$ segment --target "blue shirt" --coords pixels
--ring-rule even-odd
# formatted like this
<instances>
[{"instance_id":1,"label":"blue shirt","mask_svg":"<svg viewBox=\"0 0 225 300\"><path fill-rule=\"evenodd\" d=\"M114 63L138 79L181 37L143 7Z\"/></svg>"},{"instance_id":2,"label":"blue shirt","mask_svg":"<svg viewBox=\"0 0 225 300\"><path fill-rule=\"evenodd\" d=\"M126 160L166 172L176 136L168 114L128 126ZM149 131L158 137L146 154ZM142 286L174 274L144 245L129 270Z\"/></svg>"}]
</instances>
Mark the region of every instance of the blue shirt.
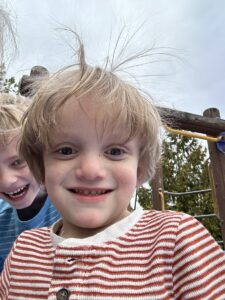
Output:
<instances>
[{"instance_id":1,"label":"blue shirt","mask_svg":"<svg viewBox=\"0 0 225 300\"><path fill-rule=\"evenodd\" d=\"M14 242L18 236L20 234L24 231L29 229L50 226L59 219L60 215L56 210L51 201L50 198L47 198L43 206L39 212L32 219L25 221L21 221L18 216L16 209L12 208L8 203L1 199L0 200L0 274L3 268L4 261L8 254Z\"/></svg>"}]
</instances>

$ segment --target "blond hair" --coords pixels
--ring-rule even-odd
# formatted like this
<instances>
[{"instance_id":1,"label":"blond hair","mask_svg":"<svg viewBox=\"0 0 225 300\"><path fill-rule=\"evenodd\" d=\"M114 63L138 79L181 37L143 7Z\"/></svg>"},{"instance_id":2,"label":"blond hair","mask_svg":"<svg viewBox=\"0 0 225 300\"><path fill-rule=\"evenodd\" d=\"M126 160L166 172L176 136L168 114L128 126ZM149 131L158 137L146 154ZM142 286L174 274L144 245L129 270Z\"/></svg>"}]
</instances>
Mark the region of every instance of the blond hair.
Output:
<instances>
[{"instance_id":1,"label":"blond hair","mask_svg":"<svg viewBox=\"0 0 225 300\"><path fill-rule=\"evenodd\" d=\"M40 183L44 183L44 171L43 152L48 149L52 129L57 127L57 117L60 113L60 110L67 101L77 101L83 110L85 109L82 103L84 96L90 96L88 101L96 101L100 108L97 117L103 129L108 129L118 131L122 126L126 128L126 132L122 133L127 140L137 136L140 138L140 165L141 171L138 179L140 183L150 180L154 176L155 170L160 154L160 146L159 133L161 122L159 114L156 108L152 103L150 97L129 84L114 74L114 71L108 71L104 68L90 66L85 61L84 45L80 44L79 53L79 64L62 69L43 81L34 97L33 102L24 117L23 124L24 125L20 150L36 179Z\"/></svg>"},{"instance_id":2,"label":"blond hair","mask_svg":"<svg viewBox=\"0 0 225 300\"><path fill-rule=\"evenodd\" d=\"M0 93L0 143L4 145L9 137L14 134L21 131L21 120L23 116L24 113L28 107L30 103L31 102L22 97L13 95L6 93Z\"/></svg>"}]
</instances>

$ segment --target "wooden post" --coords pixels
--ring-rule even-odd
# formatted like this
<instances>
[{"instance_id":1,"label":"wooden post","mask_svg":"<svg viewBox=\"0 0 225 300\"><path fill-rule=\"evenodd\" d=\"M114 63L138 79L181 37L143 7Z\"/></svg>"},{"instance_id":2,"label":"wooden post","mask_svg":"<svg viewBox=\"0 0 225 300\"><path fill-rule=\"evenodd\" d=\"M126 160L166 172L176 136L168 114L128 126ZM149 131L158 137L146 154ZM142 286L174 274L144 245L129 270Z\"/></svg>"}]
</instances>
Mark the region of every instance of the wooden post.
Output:
<instances>
[{"instance_id":1,"label":"wooden post","mask_svg":"<svg viewBox=\"0 0 225 300\"><path fill-rule=\"evenodd\" d=\"M211 164L210 162L208 169L208 172L210 181L210 185L212 192L212 196L214 208L214 212L219 219L219 214L218 203L216 195L215 186L214 179L213 177Z\"/></svg>"},{"instance_id":2,"label":"wooden post","mask_svg":"<svg viewBox=\"0 0 225 300\"><path fill-rule=\"evenodd\" d=\"M215 189L216 201L217 201L219 217L221 222L222 236L224 244L225 246L225 154L221 153L216 147L216 143L212 142L208 142L208 145L211 163L211 167L214 185ZM210 108L206 110L205 110L203 114L204 116L214 118L220 118L220 113L218 109L214 108ZM224 132L225 130L225 126L223 130Z\"/></svg>"},{"instance_id":3,"label":"wooden post","mask_svg":"<svg viewBox=\"0 0 225 300\"><path fill-rule=\"evenodd\" d=\"M163 175L162 166L161 162L160 162L157 167L155 176L154 177L151 182L152 194L153 208L157 210L164 210L165 208L164 200L162 194L163 196Z\"/></svg>"}]
</instances>

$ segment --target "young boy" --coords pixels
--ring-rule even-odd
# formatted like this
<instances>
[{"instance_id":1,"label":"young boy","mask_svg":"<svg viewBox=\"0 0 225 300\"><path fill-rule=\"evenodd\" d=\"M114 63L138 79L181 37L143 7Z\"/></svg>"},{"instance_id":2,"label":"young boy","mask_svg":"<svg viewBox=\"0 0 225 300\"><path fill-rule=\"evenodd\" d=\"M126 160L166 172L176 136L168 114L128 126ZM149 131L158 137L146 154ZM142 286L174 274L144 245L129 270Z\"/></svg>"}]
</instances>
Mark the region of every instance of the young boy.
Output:
<instances>
[{"instance_id":1,"label":"young boy","mask_svg":"<svg viewBox=\"0 0 225 300\"><path fill-rule=\"evenodd\" d=\"M0 226L0 272L2 271L4 261L18 235L25 230L38 227L48 226L54 223L59 217L58 213L48 197L43 187L41 188L31 173L24 159L19 156L18 149L21 136L21 132L20 121L25 111L32 101L17 97L7 94L1 93L0 96L0 199Z\"/></svg>"},{"instance_id":2,"label":"young boy","mask_svg":"<svg viewBox=\"0 0 225 300\"><path fill-rule=\"evenodd\" d=\"M221 299L225 299L225 254L201 224L190 216L180 212L164 211L145 211L139 210L129 213L127 208L136 187L153 177L156 163L160 153L159 135L160 119L157 111L146 96L109 71L87 65L85 61L83 48L81 45L79 68L75 67L64 69L48 79L38 91L25 119L21 150L38 182L44 184L54 204L63 218L50 228L36 229L22 233L15 243L11 252L7 259L0 281L0 299L93 299L159 299L163 300L176 299Z\"/></svg>"}]
</instances>

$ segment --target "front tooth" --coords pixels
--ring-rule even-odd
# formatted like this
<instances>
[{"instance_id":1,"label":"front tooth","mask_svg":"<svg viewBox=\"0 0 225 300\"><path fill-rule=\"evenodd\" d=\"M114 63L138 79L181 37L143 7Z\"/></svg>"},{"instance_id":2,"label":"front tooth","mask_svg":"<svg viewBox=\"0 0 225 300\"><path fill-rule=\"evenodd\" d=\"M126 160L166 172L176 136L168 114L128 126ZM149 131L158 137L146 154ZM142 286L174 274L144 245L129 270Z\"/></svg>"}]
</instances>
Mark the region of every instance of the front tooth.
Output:
<instances>
[{"instance_id":1,"label":"front tooth","mask_svg":"<svg viewBox=\"0 0 225 300\"><path fill-rule=\"evenodd\" d=\"M100 195L105 193L105 190L87 190L75 189L75 193L79 193L85 195L94 195L92 196L96 195Z\"/></svg>"},{"instance_id":2,"label":"front tooth","mask_svg":"<svg viewBox=\"0 0 225 300\"><path fill-rule=\"evenodd\" d=\"M20 188L15 191L9 193L7 194L12 195L21 191L25 188L23 187L24 188Z\"/></svg>"}]
</instances>

